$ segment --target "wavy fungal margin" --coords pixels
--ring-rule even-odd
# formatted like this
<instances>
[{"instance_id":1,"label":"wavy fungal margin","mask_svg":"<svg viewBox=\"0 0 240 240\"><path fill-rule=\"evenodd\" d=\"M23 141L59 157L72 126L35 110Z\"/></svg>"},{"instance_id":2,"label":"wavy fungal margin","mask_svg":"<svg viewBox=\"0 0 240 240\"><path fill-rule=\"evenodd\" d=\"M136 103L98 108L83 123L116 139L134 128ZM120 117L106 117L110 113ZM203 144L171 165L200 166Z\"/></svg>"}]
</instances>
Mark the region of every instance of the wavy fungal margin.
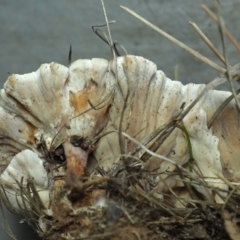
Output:
<instances>
[{"instance_id":1,"label":"wavy fungal margin","mask_svg":"<svg viewBox=\"0 0 240 240\"><path fill-rule=\"evenodd\" d=\"M91 207L98 207L99 199L106 198L106 181L111 177L123 181L123 169L134 169L137 181L131 181L132 186L126 185L125 187L153 194L160 202L174 190L178 193L179 198L191 199L191 195L186 193L186 184L177 174L179 170L193 180L191 185L203 198L221 203L227 194L228 186L223 180L224 178L231 182L238 183L240 176L240 163L238 159L240 152L238 145L240 137L239 116L235 102L232 100L208 129L208 122L219 107L232 93L213 90L207 92L183 118L178 117L203 90L205 85L188 84L184 86L181 82L168 79L162 71L158 71L154 63L142 57L127 55L108 61L103 59L77 60L68 68L57 63L44 64L35 72L22 75L14 74L9 77L1 91L0 100L0 149L2 198L11 211L24 214L36 213L39 231L45 233L51 229L48 216L61 225L66 217L71 218L76 217L82 226L86 226L85 217L81 217L78 211L91 211ZM183 202L175 198L169 198L171 203L176 206L184 206ZM89 188L89 181L94 185L99 184L103 187ZM81 233L83 237L88 235L86 228ZM88 194L83 193L88 189Z\"/></svg>"}]
</instances>

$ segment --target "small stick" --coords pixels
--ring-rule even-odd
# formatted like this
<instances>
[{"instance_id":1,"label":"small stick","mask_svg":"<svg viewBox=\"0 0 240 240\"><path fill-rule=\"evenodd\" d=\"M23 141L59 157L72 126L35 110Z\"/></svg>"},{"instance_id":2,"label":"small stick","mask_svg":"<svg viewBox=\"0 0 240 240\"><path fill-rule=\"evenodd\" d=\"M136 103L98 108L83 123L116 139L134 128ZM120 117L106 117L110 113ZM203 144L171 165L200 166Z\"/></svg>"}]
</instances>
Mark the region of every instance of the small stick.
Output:
<instances>
[{"instance_id":1,"label":"small stick","mask_svg":"<svg viewBox=\"0 0 240 240\"><path fill-rule=\"evenodd\" d=\"M235 47L240 54L240 46L236 40L230 32L226 29L225 30L226 35ZM218 23L218 19L216 15L205 5L203 3L202 8L214 21Z\"/></svg>"},{"instance_id":2,"label":"small stick","mask_svg":"<svg viewBox=\"0 0 240 240\"><path fill-rule=\"evenodd\" d=\"M207 64L221 72L224 73L226 72L226 69L218 65L206 57L202 55L196 51L186 45L159 28L142 17L133 11L128 8L127 8L123 6L119 6L129 13L156 31L174 43L190 53Z\"/></svg>"},{"instance_id":3,"label":"small stick","mask_svg":"<svg viewBox=\"0 0 240 240\"><path fill-rule=\"evenodd\" d=\"M225 64L225 60L224 58L218 51L214 46L207 36L203 33L199 27L193 22L191 22L189 21L190 24L196 31L203 40L212 51L220 60L221 61Z\"/></svg>"}]
</instances>

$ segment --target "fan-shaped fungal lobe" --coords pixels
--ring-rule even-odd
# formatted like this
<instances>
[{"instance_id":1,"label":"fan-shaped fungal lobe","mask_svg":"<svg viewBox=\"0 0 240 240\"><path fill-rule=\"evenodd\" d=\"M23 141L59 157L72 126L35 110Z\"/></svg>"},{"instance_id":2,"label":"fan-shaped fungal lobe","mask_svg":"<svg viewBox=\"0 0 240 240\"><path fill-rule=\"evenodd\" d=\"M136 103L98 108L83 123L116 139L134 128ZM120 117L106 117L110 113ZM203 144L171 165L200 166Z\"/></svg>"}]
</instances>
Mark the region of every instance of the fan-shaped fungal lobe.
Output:
<instances>
[{"instance_id":1,"label":"fan-shaped fungal lobe","mask_svg":"<svg viewBox=\"0 0 240 240\"><path fill-rule=\"evenodd\" d=\"M84 183L84 177L91 159L96 159L98 167L109 173L118 165L126 161L133 162L141 157L141 169L157 172L152 179L156 184L154 189L148 189L147 183L142 180L143 186L150 191L158 194L184 185L174 173L177 169L176 164L184 168L188 168L189 154L189 147L186 135L180 127L172 126L166 139L154 149L153 146L164 133L160 131L156 136L151 135L173 120L177 122L177 117L199 94L204 89L204 85L189 84L184 86L179 82L168 79L162 71L158 71L154 63L141 57L133 56L123 56L108 61L103 59L77 60L68 68L56 63L44 64L35 72L22 75L14 74L10 76L1 91L0 104L0 144L1 182L5 189L5 200L11 209L17 212L23 212L25 203L19 199L23 194L23 190L31 180L34 184L44 207L56 216L56 209L64 208L68 212L71 208L71 196L81 202L80 193ZM206 93L201 99L179 123L180 126L184 125L189 135L194 159L192 174L197 174L209 184L224 189L228 187L219 179L219 175L227 178L231 181L239 181L239 150L237 146L239 139L239 115L234 100L229 104L209 129L206 124L224 100L230 96L229 92L216 91L212 90ZM207 198L211 198L211 190L193 183L197 190ZM78 204L82 206L90 206L104 191L98 191L93 198ZM147 159L145 151L137 142L152 150L156 153ZM160 155L171 160L166 161ZM134 141L125 136L133 137ZM95 167L93 171L97 175Z\"/></svg>"}]
</instances>

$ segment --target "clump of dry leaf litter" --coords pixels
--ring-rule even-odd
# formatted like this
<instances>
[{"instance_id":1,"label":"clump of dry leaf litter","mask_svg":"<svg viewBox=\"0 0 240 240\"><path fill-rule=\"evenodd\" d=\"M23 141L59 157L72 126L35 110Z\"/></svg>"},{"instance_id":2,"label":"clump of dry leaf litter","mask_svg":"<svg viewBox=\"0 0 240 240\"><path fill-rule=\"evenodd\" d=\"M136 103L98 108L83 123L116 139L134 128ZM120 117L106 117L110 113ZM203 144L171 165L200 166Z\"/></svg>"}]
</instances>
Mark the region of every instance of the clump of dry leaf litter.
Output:
<instances>
[{"instance_id":1,"label":"clump of dry leaf litter","mask_svg":"<svg viewBox=\"0 0 240 240\"><path fill-rule=\"evenodd\" d=\"M168 173L175 174L185 183L186 191L192 198L188 200L178 197L178 189L169 189L168 194L164 194L164 199L159 202L159 196L153 191L155 182L153 180L159 169L148 171L142 168L142 163L150 157L150 153L146 152L141 159L128 155L122 155L122 161L111 169L107 171L97 166L93 168L90 167L81 187L81 202L75 200L72 195L73 209L64 212L66 207L62 198L67 190L63 187L64 183L64 176L58 175L59 190L55 196L56 203L55 210L59 215L54 218L49 216L33 183L29 180L26 185L18 181L24 208L20 203L25 220L34 228L41 238L50 240L59 239L73 239L148 239L168 239L172 240L191 239L240 239L239 227L240 213L240 193L238 185L234 185L225 178L221 179L229 186L229 190L223 200L223 204L217 204L212 200L207 200L193 188L193 184L210 188L212 193L222 196L224 191L210 186L199 176L192 174L192 161L194 161L191 151L191 144L186 129L182 129L187 137L190 158L186 168L178 167L177 173ZM218 13L218 19L224 50L224 56L221 56L211 43L196 25L192 24L213 52L222 60L226 68L221 67L192 50L139 16L137 17L153 28L210 65L222 72L221 76L209 83L203 91L207 91L228 80L232 88L233 95L226 100L213 116L208 124L209 128L214 120L233 98L237 101L236 95L240 91L235 91L232 85L232 80L238 81L240 77L240 65L230 67L227 61L225 46L224 24L220 14ZM151 151L156 151L174 129L180 127L179 123L201 97L203 92L189 107L175 116L159 130L160 136L151 147ZM88 207L93 196L98 195L102 192L106 192L106 197L98 200L97 206ZM10 203L4 188L1 188L1 198L7 207ZM177 209L172 203L171 199L177 199L183 207ZM41 224L41 218L47 225L44 232ZM15 239L11 229L7 227L10 236ZM205 11L209 11L208 7L204 6ZM106 37L103 33L103 38L108 42ZM112 51L116 53L115 45ZM129 12L134 13L128 9L123 8ZM151 135L156 135L155 131Z\"/></svg>"}]
</instances>

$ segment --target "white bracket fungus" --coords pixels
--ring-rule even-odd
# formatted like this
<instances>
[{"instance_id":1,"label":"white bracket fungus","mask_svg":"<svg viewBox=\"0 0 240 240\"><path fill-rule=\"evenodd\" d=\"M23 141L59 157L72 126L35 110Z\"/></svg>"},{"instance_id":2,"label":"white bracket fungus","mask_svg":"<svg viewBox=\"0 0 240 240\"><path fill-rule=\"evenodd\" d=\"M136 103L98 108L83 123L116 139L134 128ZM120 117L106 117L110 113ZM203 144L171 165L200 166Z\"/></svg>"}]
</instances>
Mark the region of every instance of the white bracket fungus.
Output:
<instances>
[{"instance_id":1,"label":"white bracket fungus","mask_svg":"<svg viewBox=\"0 0 240 240\"><path fill-rule=\"evenodd\" d=\"M68 68L56 63L44 64L35 72L22 75L13 74L8 79L1 91L0 104L0 141L1 181L6 193L11 209L20 213L25 204L19 199L19 183L25 185L28 180L32 180L45 207L51 209L56 189L56 185L53 172L67 160L67 169L62 167L62 173L67 175L66 180L70 192L74 189L81 188L89 155L93 154L99 166L108 171L121 161L121 155L136 152L132 157L141 158L146 150L135 151L139 142L149 149L161 134L157 135L145 143L146 139L155 131L173 120L203 91L204 85L189 84L184 86L181 82L168 79L162 71L158 71L154 63L141 57L127 55L108 61L103 59L77 60ZM223 189L229 188L218 176L222 176L231 181L239 182L240 156L239 139L239 115L235 102L231 101L228 105L213 123L212 128L208 128L207 123L217 109L232 93L228 92L211 90L206 93L182 120L178 124L185 127L189 135L194 159L192 174L196 174L204 181L211 186ZM158 174L155 178L156 186L153 190L158 194L181 186L184 190L184 185L176 174L170 174L177 171L177 165L188 170L189 148L186 137L181 128L174 127L164 142L155 151L155 155L142 162L142 168L150 171L157 170ZM192 185L207 198L211 198L211 192L206 186ZM130 141L126 135L133 137L137 142ZM78 137L74 140L70 140L74 136ZM161 156L171 160L166 161ZM121 131L126 134L121 136Z\"/></svg>"}]
</instances>

